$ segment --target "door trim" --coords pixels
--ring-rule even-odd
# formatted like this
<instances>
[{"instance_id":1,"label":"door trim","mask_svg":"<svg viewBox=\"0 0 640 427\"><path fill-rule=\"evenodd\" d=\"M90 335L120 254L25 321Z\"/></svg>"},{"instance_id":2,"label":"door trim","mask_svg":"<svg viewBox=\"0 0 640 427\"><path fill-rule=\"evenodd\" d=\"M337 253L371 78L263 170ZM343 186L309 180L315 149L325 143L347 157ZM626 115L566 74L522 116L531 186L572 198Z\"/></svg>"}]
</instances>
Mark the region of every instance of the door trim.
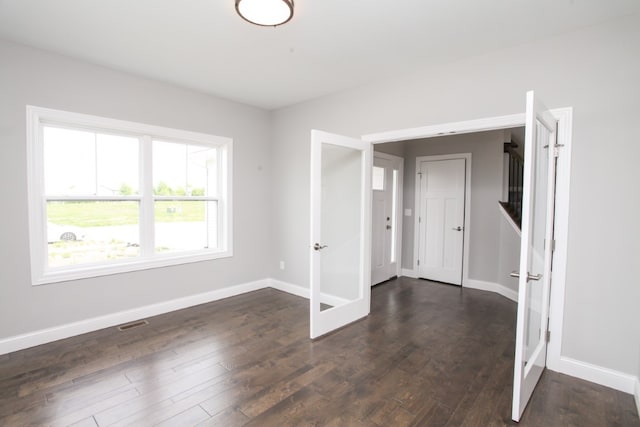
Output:
<instances>
[{"instance_id":1,"label":"door trim","mask_svg":"<svg viewBox=\"0 0 640 427\"><path fill-rule=\"evenodd\" d=\"M557 144L563 144L557 165L556 176L556 210L554 219L556 247L553 258L553 266L549 313L550 313L549 328L551 336L547 351L547 367L552 370L573 375L565 369L561 354L563 325L568 236L572 134L573 111L572 107L550 109L558 121ZM445 134L460 134L502 129L524 126L525 122L525 113L490 117L473 120L462 121L408 128L369 134L361 136L363 140L376 144L388 142L427 138L441 136Z\"/></svg>"},{"instance_id":2,"label":"door trim","mask_svg":"<svg viewBox=\"0 0 640 427\"><path fill-rule=\"evenodd\" d=\"M396 276L400 277L402 269L402 251L403 217L404 185L404 158L399 156L374 151L373 156L393 161L399 163L398 179L397 183L398 187L397 191L398 195L396 210L397 226L396 239ZM370 239L371 243L374 240Z\"/></svg>"},{"instance_id":3,"label":"door trim","mask_svg":"<svg viewBox=\"0 0 640 427\"><path fill-rule=\"evenodd\" d=\"M462 268L462 274L461 287L467 287L469 279L468 275L469 255L470 218L471 174L472 153L459 153L455 154L422 156L416 157L415 197L414 208L415 212L414 219L414 259L413 268L417 275L419 274L419 268L416 261L419 257L419 249L420 237L419 232L420 228L418 219L420 214L419 209L420 205L420 181L418 177L418 172L420 169L420 163L426 161L452 160L455 159L465 159L465 173L464 222Z\"/></svg>"}]
</instances>

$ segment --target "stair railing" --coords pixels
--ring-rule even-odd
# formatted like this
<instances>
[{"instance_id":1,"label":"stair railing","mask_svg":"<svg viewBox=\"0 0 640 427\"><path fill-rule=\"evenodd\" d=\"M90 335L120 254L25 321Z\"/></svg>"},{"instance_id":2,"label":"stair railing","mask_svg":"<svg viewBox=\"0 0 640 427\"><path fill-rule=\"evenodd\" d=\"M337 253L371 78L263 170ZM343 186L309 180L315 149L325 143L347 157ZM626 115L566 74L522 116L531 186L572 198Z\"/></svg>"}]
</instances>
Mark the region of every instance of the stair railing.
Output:
<instances>
[{"instance_id":1,"label":"stair railing","mask_svg":"<svg viewBox=\"0 0 640 427\"><path fill-rule=\"evenodd\" d=\"M500 203L516 224L521 228L522 212L523 175L524 167L524 160L521 154L516 151L517 144L512 142L504 144L504 153L508 154L508 193L507 191L508 200Z\"/></svg>"}]
</instances>

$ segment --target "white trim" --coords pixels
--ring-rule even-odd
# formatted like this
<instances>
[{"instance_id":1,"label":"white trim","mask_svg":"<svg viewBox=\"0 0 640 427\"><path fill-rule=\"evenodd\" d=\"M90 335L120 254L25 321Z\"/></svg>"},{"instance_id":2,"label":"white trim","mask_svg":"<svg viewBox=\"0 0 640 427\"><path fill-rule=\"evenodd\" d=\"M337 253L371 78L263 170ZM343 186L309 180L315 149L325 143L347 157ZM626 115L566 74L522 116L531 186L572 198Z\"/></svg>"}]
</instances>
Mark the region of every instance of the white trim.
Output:
<instances>
[{"instance_id":1,"label":"white trim","mask_svg":"<svg viewBox=\"0 0 640 427\"><path fill-rule=\"evenodd\" d=\"M400 276L402 273L402 240L403 220L404 184L404 158L399 156L373 151L374 162L375 162L375 157L377 157L399 163L397 189L396 224L397 229L396 236L396 276ZM373 242L373 238L371 238L371 242Z\"/></svg>"},{"instance_id":2,"label":"white trim","mask_svg":"<svg viewBox=\"0 0 640 427\"><path fill-rule=\"evenodd\" d=\"M472 153L457 153L455 154L420 156L416 157L415 179L414 222L414 252L413 267L418 275L420 270L417 261L420 255L419 250L420 236L419 235L420 225L418 221L421 213L419 210L421 205L420 198L420 181L418 173L420 162L460 159L465 159L465 195L464 218L463 252L462 263L462 271L461 286L465 286L469 279L468 271L470 252L470 240L471 196Z\"/></svg>"},{"instance_id":3,"label":"white trim","mask_svg":"<svg viewBox=\"0 0 640 427\"><path fill-rule=\"evenodd\" d=\"M0 340L0 354L4 354L35 346L121 324L186 308L214 301L269 287L270 282L267 278L259 280L180 298L109 314L27 333L6 338Z\"/></svg>"},{"instance_id":4,"label":"white trim","mask_svg":"<svg viewBox=\"0 0 640 427\"><path fill-rule=\"evenodd\" d=\"M517 234L520 238L521 234L521 230L520 227L516 224L512 218L505 209L499 202L498 205L499 210L508 223L513 229Z\"/></svg>"},{"instance_id":5,"label":"white trim","mask_svg":"<svg viewBox=\"0 0 640 427\"><path fill-rule=\"evenodd\" d=\"M27 170L29 213L29 234L32 286L135 271L153 268L229 257L233 256L233 225L232 194L233 140L229 138L182 130L38 107L26 105L27 140ZM183 197L160 197L159 200L217 200L219 205L219 249L201 249L168 254L153 254L153 202L156 198L150 195L152 182L150 173L151 147L153 138L218 148L219 155L220 193L215 197L196 197L187 199ZM43 140L42 129L43 123L71 129L89 129L134 136L138 138L140 146L140 195L119 197L107 196L87 196L69 197L61 196L45 197ZM46 217L45 206L46 200L140 200L140 235L141 253L137 258L52 268L47 266Z\"/></svg>"},{"instance_id":6,"label":"white trim","mask_svg":"<svg viewBox=\"0 0 640 427\"><path fill-rule=\"evenodd\" d=\"M638 414L639 414L640 417L640 377L636 377L635 382L634 396Z\"/></svg>"},{"instance_id":7,"label":"white trim","mask_svg":"<svg viewBox=\"0 0 640 427\"><path fill-rule=\"evenodd\" d=\"M310 299L310 289L275 279L268 279L268 286L274 289L278 290L307 299ZM320 293L320 302L336 307L351 302L350 300L326 293Z\"/></svg>"},{"instance_id":8,"label":"white trim","mask_svg":"<svg viewBox=\"0 0 640 427\"><path fill-rule=\"evenodd\" d=\"M480 280L472 279L468 279L466 283L465 282L465 287L475 289L494 292L508 299L517 303L518 299L518 292L498 283L484 281Z\"/></svg>"},{"instance_id":9,"label":"white trim","mask_svg":"<svg viewBox=\"0 0 640 427\"><path fill-rule=\"evenodd\" d=\"M271 278L272 279L268 279L268 286L274 289L294 295L307 299L311 298L310 297L310 292L309 288L308 288Z\"/></svg>"},{"instance_id":10,"label":"white trim","mask_svg":"<svg viewBox=\"0 0 640 427\"><path fill-rule=\"evenodd\" d=\"M573 110L569 108L553 109L551 111L558 121L557 126L557 144L561 146L556 168L556 192L554 226L554 239L556 244L553 256L552 284L550 291L549 322L548 329L554 338L548 343L546 364L549 369L564 372L559 368L562 348L562 336L564 328L564 310L566 271L568 248L569 212L572 145L572 118Z\"/></svg>"},{"instance_id":11,"label":"white trim","mask_svg":"<svg viewBox=\"0 0 640 427\"><path fill-rule=\"evenodd\" d=\"M518 127L523 126L525 121L524 113L515 114L464 121L425 126L363 135L362 139L369 141L375 144L382 143L418 139L456 134L474 133L479 132Z\"/></svg>"},{"instance_id":12,"label":"white trim","mask_svg":"<svg viewBox=\"0 0 640 427\"><path fill-rule=\"evenodd\" d=\"M408 269L402 268L401 271L401 276L406 277L417 279L418 277L417 273L416 271L412 269Z\"/></svg>"},{"instance_id":13,"label":"white trim","mask_svg":"<svg viewBox=\"0 0 640 427\"><path fill-rule=\"evenodd\" d=\"M638 382L638 378L632 375L624 373L589 363L573 359L562 355L559 362L559 368L558 372L608 387L630 394L634 394L634 388ZM550 343L555 339L552 334Z\"/></svg>"}]
</instances>

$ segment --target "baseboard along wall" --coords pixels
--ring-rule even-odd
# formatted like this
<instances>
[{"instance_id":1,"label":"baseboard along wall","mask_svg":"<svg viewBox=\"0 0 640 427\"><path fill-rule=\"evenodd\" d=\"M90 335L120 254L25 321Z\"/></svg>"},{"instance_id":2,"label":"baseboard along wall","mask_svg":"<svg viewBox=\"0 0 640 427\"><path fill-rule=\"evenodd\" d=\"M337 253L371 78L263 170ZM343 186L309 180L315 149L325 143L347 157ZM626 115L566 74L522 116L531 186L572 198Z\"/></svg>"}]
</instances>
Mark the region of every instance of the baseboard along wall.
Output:
<instances>
[{"instance_id":1,"label":"baseboard along wall","mask_svg":"<svg viewBox=\"0 0 640 427\"><path fill-rule=\"evenodd\" d=\"M271 288L304 298L309 299L311 291L307 288L278 280L268 278L154 304L45 329L6 338L0 340L0 355L9 353L70 337L174 311L266 288ZM640 412L640 381L637 377L563 356L560 362L558 372L616 389L634 395L639 414ZM499 284L474 280L469 280L466 287L495 292L508 298L517 301L517 293ZM340 303L339 299L330 300L336 296L322 295L322 301ZM405 276L405 270L401 273Z\"/></svg>"},{"instance_id":2,"label":"baseboard along wall","mask_svg":"<svg viewBox=\"0 0 640 427\"><path fill-rule=\"evenodd\" d=\"M481 290L489 291L497 293L512 301L517 302L518 300L518 292L498 283L484 281L473 279L466 279L468 280L464 283L464 287Z\"/></svg>"},{"instance_id":3,"label":"baseboard along wall","mask_svg":"<svg viewBox=\"0 0 640 427\"><path fill-rule=\"evenodd\" d=\"M218 300L269 287L270 280L266 279L227 287L220 289L136 308L53 327L6 338L0 340L0 355L20 350L90 332L178 310Z\"/></svg>"}]
</instances>

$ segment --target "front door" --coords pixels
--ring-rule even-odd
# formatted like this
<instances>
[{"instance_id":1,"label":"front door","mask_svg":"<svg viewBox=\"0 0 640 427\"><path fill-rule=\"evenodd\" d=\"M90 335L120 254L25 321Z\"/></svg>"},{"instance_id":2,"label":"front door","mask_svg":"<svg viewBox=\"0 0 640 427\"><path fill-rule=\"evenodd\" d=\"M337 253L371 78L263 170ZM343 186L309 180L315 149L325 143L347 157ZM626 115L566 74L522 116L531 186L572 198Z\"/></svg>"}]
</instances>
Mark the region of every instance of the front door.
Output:
<instances>
[{"instance_id":1,"label":"front door","mask_svg":"<svg viewBox=\"0 0 640 427\"><path fill-rule=\"evenodd\" d=\"M399 221L398 212L399 187L401 178L399 174L401 169L402 159L397 157L379 153L375 153L372 174L372 277L371 286L375 285L398 275L398 225Z\"/></svg>"},{"instance_id":2,"label":"front door","mask_svg":"<svg viewBox=\"0 0 640 427\"><path fill-rule=\"evenodd\" d=\"M371 255L370 233L372 148L369 142L314 130L311 133L311 210L310 273L310 337L316 338L368 315L370 309Z\"/></svg>"},{"instance_id":3,"label":"front door","mask_svg":"<svg viewBox=\"0 0 640 427\"><path fill-rule=\"evenodd\" d=\"M458 285L462 285L462 276L466 173L466 158L452 158L450 159L424 160L419 163L418 173L420 190L418 228L419 238L418 277Z\"/></svg>"},{"instance_id":4,"label":"front door","mask_svg":"<svg viewBox=\"0 0 640 427\"><path fill-rule=\"evenodd\" d=\"M512 416L513 421L519 421L521 416L546 365L547 335L552 253L554 208L555 196L556 136L556 120L544 105L537 100L532 91L527 93L526 115L524 175L523 180L523 198L520 270L511 274L519 279L518 308L517 317Z\"/></svg>"}]
</instances>

